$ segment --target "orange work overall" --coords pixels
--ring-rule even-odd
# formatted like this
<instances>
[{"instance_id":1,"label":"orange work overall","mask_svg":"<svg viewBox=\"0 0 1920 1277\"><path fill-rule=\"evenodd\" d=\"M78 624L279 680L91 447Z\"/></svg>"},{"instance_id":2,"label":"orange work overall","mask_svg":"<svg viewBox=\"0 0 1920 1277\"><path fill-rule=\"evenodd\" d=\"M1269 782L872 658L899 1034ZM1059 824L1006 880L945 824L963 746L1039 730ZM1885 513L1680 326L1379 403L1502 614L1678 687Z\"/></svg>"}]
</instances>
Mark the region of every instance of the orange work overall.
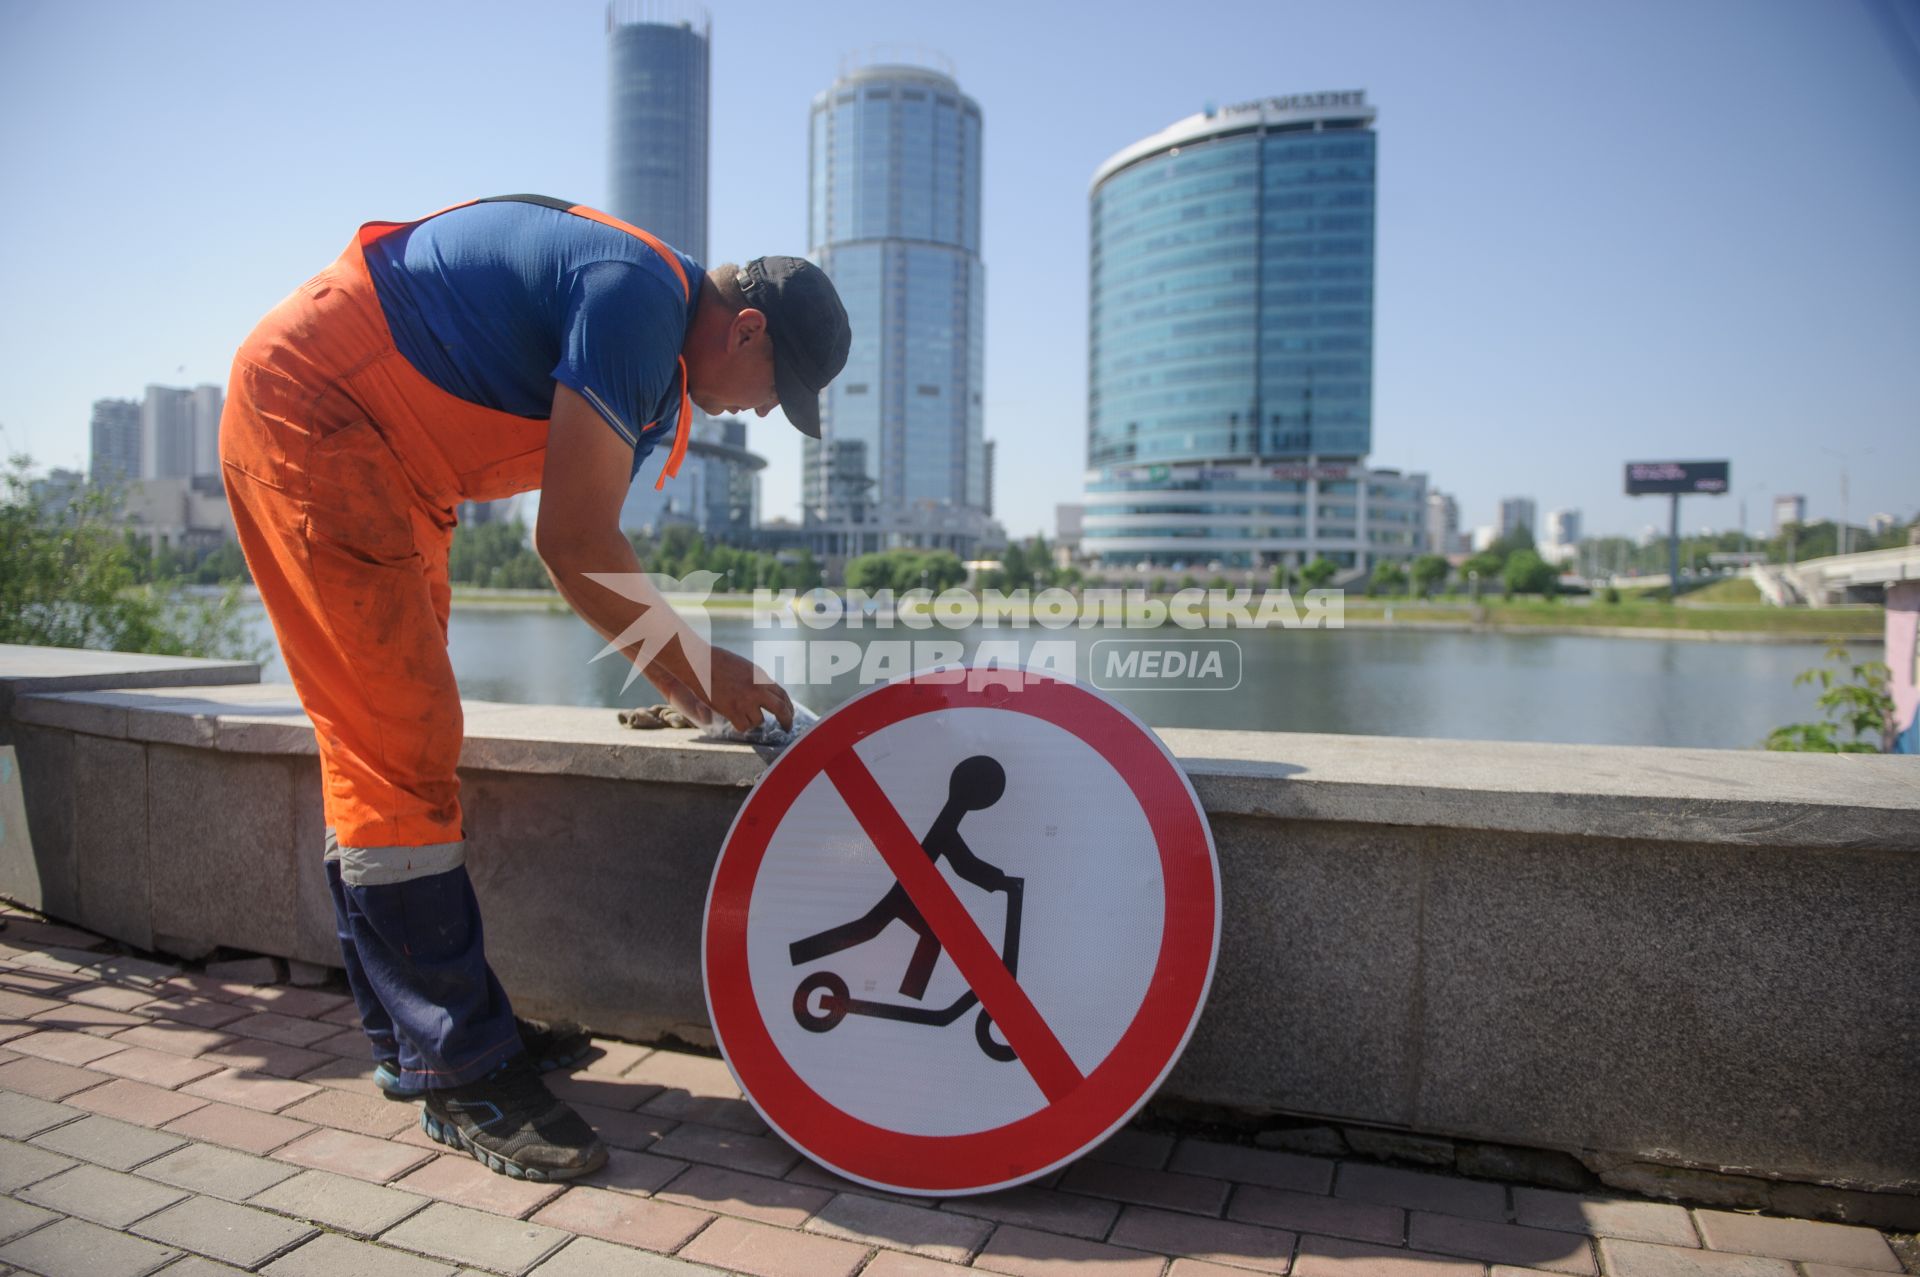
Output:
<instances>
[{"instance_id":1,"label":"orange work overall","mask_svg":"<svg viewBox=\"0 0 1920 1277\"><path fill-rule=\"evenodd\" d=\"M540 486L549 423L470 403L433 384L396 349L362 249L406 224L369 223L336 261L278 305L248 337L235 358L219 439L224 476L237 534L294 686L316 729L331 855L359 853L364 882L375 883L446 871L465 861L457 768L464 720L446 644L450 599L448 557L457 503L498 499ZM569 205L567 211L637 235L665 258L689 294L692 287L676 254L645 232L591 209ZM683 364L681 418L665 474L677 472L690 426Z\"/></svg>"}]
</instances>

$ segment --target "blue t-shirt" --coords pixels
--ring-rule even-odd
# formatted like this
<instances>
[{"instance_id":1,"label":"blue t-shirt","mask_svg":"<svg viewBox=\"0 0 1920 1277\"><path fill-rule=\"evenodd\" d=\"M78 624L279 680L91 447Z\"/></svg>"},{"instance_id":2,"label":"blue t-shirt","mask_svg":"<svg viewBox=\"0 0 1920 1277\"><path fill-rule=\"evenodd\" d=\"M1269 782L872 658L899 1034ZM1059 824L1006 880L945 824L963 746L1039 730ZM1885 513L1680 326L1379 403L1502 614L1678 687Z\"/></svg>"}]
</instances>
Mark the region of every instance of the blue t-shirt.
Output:
<instances>
[{"instance_id":1,"label":"blue t-shirt","mask_svg":"<svg viewBox=\"0 0 1920 1277\"><path fill-rule=\"evenodd\" d=\"M368 268L399 353L434 384L463 400L528 418L549 418L556 380L581 394L634 450L631 478L659 439L673 437L681 405L679 356L698 296L703 267L676 251L690 289L646 242L627 232L555 207L515 198L462 206L395 230L365 248Z\"/></svg>"}]
</instances>

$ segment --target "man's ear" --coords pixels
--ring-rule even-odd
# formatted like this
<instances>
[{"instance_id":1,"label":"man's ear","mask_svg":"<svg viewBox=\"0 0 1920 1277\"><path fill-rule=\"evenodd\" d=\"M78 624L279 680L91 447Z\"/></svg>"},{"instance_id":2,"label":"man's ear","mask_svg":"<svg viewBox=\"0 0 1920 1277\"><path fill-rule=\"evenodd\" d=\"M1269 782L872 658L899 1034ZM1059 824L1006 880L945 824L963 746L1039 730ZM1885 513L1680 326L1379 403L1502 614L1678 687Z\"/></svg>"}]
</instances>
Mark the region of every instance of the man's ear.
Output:
<instances>
[{"instance_id":1,"label":"man's ear","mask_svg":"<svg viewBox=\"0 0 1920 1277\"><path fill-rule=\"evenodd\" d=\"M742 310L734 316L729 328L728 343L729 353L764 339L766 332L766 317L762 311L750 307Z\"/></svg>"}]
</instances>

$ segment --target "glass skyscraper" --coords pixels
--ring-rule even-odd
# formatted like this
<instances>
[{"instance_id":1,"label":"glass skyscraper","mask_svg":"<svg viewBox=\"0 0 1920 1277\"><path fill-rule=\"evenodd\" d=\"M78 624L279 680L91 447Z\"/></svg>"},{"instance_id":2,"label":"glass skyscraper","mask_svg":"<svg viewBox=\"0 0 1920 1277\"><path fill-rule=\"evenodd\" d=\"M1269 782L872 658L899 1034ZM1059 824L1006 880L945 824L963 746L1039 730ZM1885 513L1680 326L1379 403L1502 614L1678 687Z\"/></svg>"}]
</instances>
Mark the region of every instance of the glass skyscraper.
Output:
<instances>
[{"instance_id":1,"label":"glass skyscraper","mask_svg":"<svg viewBox=\"0 0 1920 1277\"><path fill-rule=\"evenodd\" d=\"M822 439L805 444L802 500L807 522L829 556L904 545L943 546L967 554L987 528L982 418L984 271L980 257L981 112L947 74L916 66L883 63L849 71L814 99L811 111L809 253L834 281L850 317L853 339L847 366L822 397Z\"/></svg>"},{"instance_id":2,"label":"glass skyscraper","mask_svg":"<svg viewBox=\"0 0 1920 1277\"><path fill-rule=\"evenodd\" d=\"M659 237L706 266L712 265L707 256L709 91L709 18L700 6L665 0L613 0L608 9L610 118L610 191L608 212Z\"/></svg>"},{"instance_id":3,"label":"glass skyscraper","mask_svg":"<svg viewBox=\"0 0 1920 1277\"><path fill-rule=\"evenodd\" d=\"M1117 153L1096 171L1091 192L1089 445L1084 550L1104 563L1255 568L1324 556L1346 568L1417 551L1424 512L1424 477L1364 469L1371 433L1376 141L1373 110L1357 91L1268 99L1195 115Z\"/></svg>"}]
</instances>

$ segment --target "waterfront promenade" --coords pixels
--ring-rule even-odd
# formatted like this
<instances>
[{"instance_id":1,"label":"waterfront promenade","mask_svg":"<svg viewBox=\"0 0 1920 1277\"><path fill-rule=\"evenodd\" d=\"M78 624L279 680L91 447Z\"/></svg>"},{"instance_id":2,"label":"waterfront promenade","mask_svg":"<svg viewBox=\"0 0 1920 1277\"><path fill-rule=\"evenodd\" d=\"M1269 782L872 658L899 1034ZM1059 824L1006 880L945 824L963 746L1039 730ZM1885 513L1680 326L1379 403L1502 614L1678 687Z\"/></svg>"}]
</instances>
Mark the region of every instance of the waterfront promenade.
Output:
<instances>
[{"instance_id":1,"label":"waterfront promenade","mask_svg":"<svg viewBox=\"0 0 1920 1277\"><path fill-rule=\"evenodd\" d=\"M1900 1272L1913 1238L1862 1227L1629 1196L1558 1191L1503 1175L1492 1161L1468 1177L1421 1164L1455 1153L1441 1142L1404 1141L1397 1160L1288 1151L1139 1123L1037 1185L962 1200L910 1200L867 1189L820 1170L767 1131L717 1058L601 1039L594 1059L550 1084L588 1116L614 1151L606 1169L569 1187L506 1180L424 1138L414 1106L379 1097L351 1003L339 990L272 983L280 968L258 957L213 974L125 955L98 937L7 906L0 956L0 1271L59 1277L206 1277L252 1272L278 1277L443 1277L533 1273L538 1277L964 1277L968 1270L1005 1277L1459 1277L1857 1277ZM1339 1138L1307 1127L1289 1137L1302 1146Z\"/></svg>"}]
</instances>

